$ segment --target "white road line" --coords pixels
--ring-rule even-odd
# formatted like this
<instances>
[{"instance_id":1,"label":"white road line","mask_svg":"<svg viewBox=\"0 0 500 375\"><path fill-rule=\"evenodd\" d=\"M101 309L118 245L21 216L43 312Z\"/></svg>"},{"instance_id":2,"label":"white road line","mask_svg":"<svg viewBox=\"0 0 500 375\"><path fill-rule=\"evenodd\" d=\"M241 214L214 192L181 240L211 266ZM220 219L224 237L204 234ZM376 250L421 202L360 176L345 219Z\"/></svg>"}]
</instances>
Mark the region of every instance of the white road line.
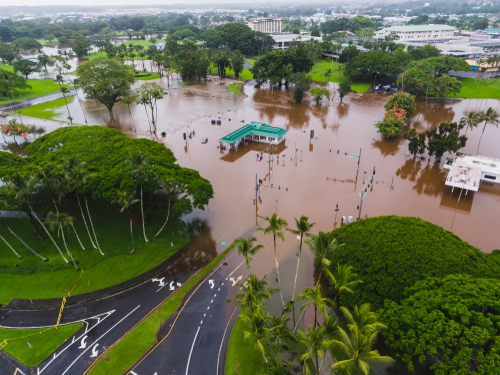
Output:
<instances>
[{"instance_id":1,"label":"white road line","mask_svg":"<svg viewBox=\"0 0 500 375\"><path fill-rule=\"evenodd\" d=\"M97 319L99 320L101 316L107 314L107 316L106 317L113 313L113 312L117 310L114 310L94 316L88 318L80 319L76 321L68 322L59 324L59 326L69 325L81 322L85 322L84 323L88 320L93 319ZM18 327L4 326L0 325L0 328L11 329L28 329L49 328L53 328L54 326L55 325L44 326L40 326L22 327ZM40 310L32 310L35 311L42 311Z\"/></svg>"},{"instance_id":2,"label":"white road line","mask_svg":"<svg viewBox=\"0 0 500 375\"><path fill-rule=\"evenodd\" d=\"M245 263L245 260L244 260L230 273L228 277L231 277L234 272L244 263ZM227 281L227 278L226 279Z\"/></svg>"},{"instance_id":3,"label":"white road line","mask_svg":"<svg viewBox=\"0 0 500 375\"><path fill-rule=\"evenodd\" d=\"M188 375L189 365L192 353L196 339L200 329L200 327L198 327L198 329L194 339L193 342L190 353L188 359L186 371L186 375Z\"/></svg>"},{"instance_id":4,"label":"white road line","mask_svg":"<svg viewBox=\"0 0 500 375\"><path fill-rule=\"evenodd\" d=\"M220 356L223 344L227 329L228 329L229 323L230 323L233 316L237 309L236 307L232 314L226 326L221 343L218 355L217 367L216 374L217 375L219 374L219 368Z\"/></svg>"},{"instance_id":5,"label":"white road line","mask_svg":"<svg viewBox=\"0 0 500 375\"><path fill-rule=\"evenodd\" d=\"M19 369L20 368L16 368L17 372L22 375L24 375L26 374Z\"/></svg>"},{"instance_id":6,"label":"white road line","mask_svg":"<svg viewBox=\"0 0 500 375\"><path fill-rule=\"evenodd\" d=\"M110 312L98 315L94 317L88 318L86 319L94 319L99 316L101 316L105 314L107 314L107 315L103 320L99 319L98 323L89 329L88 326L89 328L88 322L84 321L85 324L87 324L85 331L81 336L76 339L72 341L72 343L67 346L56 355L56 353L53 354L53 357L51 361L47 363L47 364L41 371L38 366L37 369L37 374L40 375L57 357L65 351L72 345L76 342L80 341L87 333L96 327L106 319L113 313L117 310L115 310L110 311Z\"/></svg>"},{"instance_id":7,"label":"white road line","mask_svg":"<svg viewBox=\"0 0 500 375\"><path fill-rule=\"evenodd\" d=\"M68 371L81 356L88 350L92 347L103 337L112 330L130 315L137 310L140 306L139 304L137 307L128 314L112 327L102 335L96 340L95 340L93 344L86 349L70 364L62 374L63 375L67 373Z\"/></svg>"}]
</instances>

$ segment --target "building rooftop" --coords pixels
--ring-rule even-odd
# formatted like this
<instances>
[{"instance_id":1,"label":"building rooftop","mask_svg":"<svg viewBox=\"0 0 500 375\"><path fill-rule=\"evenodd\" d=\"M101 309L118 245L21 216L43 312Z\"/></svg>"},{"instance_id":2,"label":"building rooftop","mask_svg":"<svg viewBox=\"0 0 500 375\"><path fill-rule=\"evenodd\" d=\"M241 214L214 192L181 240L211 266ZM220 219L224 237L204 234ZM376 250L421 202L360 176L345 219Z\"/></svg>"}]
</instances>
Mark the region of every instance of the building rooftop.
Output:
<instances>
[{"instance_id":1,"label":"building rooftop","mask_svg":"<svg viewBox=\"0 0 500 375\"><path fill-rule=\"evenodd\" d=\"M452 26L446 25L439 24L435 25L412 25L398 26L394 26L380 30L381 31L407 32L424 31L437 31L452 30L456 30L456 28Z\"/></svg>"},{"instance_id":2,"label":"building rooftop","mask_svg":"<svg viewBox=\"0 0 500 375\"><path fill-rule=\"evenodd\" d=\"M289 131L278 127L274 127L267 124L260 122L256 122L254 121L249 124L245 125L220 139L219 141L223 142L234 143L250 134L262 135L265 136L278 138L282 136Z\"/></svg>"},{"instance_id":3,"label":"building rooftop","mask_svg":"<svg viewBox=\"0 0 500 375\"><path fill-rule=\"evenodd\" d=\"M480 180L486 180L498 182L496 177L500 175L500 160L492 158L466 154L462 154L456 157L451 166L445 184L446 185L473 191L478 191Z\"/></svg>"}]
</instances>

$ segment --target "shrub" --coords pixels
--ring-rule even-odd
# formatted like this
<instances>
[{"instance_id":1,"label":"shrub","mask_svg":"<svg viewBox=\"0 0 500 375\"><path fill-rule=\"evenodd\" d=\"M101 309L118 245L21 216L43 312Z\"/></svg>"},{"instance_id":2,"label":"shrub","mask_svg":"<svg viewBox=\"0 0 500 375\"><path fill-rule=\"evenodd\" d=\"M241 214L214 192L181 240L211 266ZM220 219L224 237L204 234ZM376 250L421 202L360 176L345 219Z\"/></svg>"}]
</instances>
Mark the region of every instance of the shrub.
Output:
<instances>
[{"instance_id":1,"label":"shrub","mask_svg":"<svg viewBox=\"0 0 500 375\"><path fill-rule=\"evenodd\" d=\"M413 286L415 282L430 277L443 277L450 274L467 274L478 277L500 278L500 265L489 255L463 241L455 235L434 224L416 218L392 216L382 216L363 220L347 225L333 231L333 235L339 243L345 245L337 249L332 258L332 267L336 267L338 263L353 266L354 270L364 282L353 294L343 293L340 300L341 304L350 306L370 302L374 308L382 308L385 298L398 302L403 298L405 288Z\"/></svg>"},{"instance_id":2,"label":"shrub","mask_svg":"<svg viewBox=\"0 0 500 375\"><path fill-rule=\"evenodd\" d=\"M397 107L406 111L407 117L409 117L415 112L416 108L415 97L405 92L397 92L396 94L392 95L384 106L385 110L389 110L395 107Z\"/></svg>"}]
</instances>

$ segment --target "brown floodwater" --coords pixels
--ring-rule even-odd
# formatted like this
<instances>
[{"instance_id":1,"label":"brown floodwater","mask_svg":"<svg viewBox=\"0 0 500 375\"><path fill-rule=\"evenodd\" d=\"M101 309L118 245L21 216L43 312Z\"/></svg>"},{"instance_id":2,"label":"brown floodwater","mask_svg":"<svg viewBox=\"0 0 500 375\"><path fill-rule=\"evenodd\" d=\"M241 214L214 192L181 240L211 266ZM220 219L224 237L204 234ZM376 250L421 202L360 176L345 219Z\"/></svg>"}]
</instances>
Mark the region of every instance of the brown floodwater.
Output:
<instances>
[{"instance_id":1,"label":"brown floodwater","mask_svg":"<svg viewBox=\"0 0 500 375\"><path fill-rule=\"evenodd\" d=\"M276 212L294 227L294 219L306 214L316 224L312 232L329 231L340 226L342 216L357 218L361 190L375 167L375 183L362 205L361 219L385 215L413 216L435 223L485 252L500 248L497 226L500 221L500 185L482 181L478 192L465 193L445 186L446 172L435 159L416 160L408 155L407 142L402 137L392 140L384 139L372 125L384 117L383 106L388 97L375 94L351 94L341 103L337 95L332 101L318 105L307 99L301 104L294 103L285 87L271 91L244 86L245 97L231 94L225 86L208 83L183 83L174 78L167 95L158 105L157 135L151 136L144 106L132 105L130 109L137 128L136 133L126 105L119 104L114 107L114 123L110 122L107 110L91 101L81 100L89 123L111 126L132 137L146 137L162 143L172 150L180 165L198 170L214 186L214 197L205 211L197 210L184 218L188 222L202 225L205 239L192 246L184 259L186 265L196 264L193 260L206 252L207 260L223 250L222 242L230 244L236 237L254 235L266 247L256 255L250 270L261 277L267 274L272 284L276 284L272 239L255 230L259 226L266 226L263 218ZM251 121L260 121L287 129L286 142L275 149L271 163L267 153L260 162L256 156L267 146L249 143L236 152L220 151L218 139ZM500 111L498 100L448 100L444 102L419 102L410 126L422 131L446 121L457 121L469 111L485 110L490 106ZM284 301L291 300L299 240L292 234L286 231L285 242L278 241L277 251ZM318 275L311 252L304 246L297 286L297 291L316 282ZM480 146L480 155L500 158L500 129L488 126ZM475 154L482 127L467 132L469 139L464 151ZM255 203L255 174L266 183L288 187L288 191L263 187L259 192L257 207ZM76 97L68 107L75 123L85 124L82 110ZM357 171L357 160L329 150L337 149L357 155L362 148L360 167ZM37 124L47 124L49 130L62 124L34 119ZM183 132L196 132L186 143L183 139ZM381 374L395 373L393 368L376 371ZM221 119L221 125L211 125L211 119ZM154 81L168 88L164 78ZM306 314L306 322L312 322L312 315ZM63 107L59 119L67 117ZM246 275L246 268L241 266L241 274ZM200 143L203 138L208 138L208 144ZM309 138L311 129L316 137ZM135 88L145 82L138 81ZM340 210L336 216L336 204Z\"/></svg>"}]
</instances>

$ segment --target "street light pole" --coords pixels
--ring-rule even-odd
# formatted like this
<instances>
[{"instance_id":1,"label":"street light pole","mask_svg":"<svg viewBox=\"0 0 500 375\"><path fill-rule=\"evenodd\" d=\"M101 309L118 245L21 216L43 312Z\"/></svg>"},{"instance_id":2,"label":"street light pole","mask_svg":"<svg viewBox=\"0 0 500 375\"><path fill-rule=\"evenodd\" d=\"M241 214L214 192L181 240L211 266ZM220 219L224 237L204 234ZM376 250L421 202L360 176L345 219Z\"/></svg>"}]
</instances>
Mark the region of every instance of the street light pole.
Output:
<instances>
[{"instance_id":1,"label":"street light pole","mask_svg":"<svg viewBox=\"0 0 500 375\"><path fill-rule=\"evenodd\" d=\"M360 194L360 204L358 207L359 211L358 216L358 221L361 218L362 204L368 193L373 185L375 173L375 168L374 166L372 177L371 175L371 179L366 182Z\"/></svg>"}]
</instances>

